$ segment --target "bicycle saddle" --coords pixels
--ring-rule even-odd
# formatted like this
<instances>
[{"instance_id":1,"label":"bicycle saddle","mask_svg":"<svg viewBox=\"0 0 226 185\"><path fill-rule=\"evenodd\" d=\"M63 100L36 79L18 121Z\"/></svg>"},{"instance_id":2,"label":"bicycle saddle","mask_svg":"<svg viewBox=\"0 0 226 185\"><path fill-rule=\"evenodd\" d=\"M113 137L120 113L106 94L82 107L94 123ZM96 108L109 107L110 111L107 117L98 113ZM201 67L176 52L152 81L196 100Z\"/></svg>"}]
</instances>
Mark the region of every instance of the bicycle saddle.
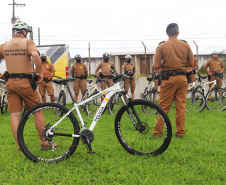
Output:
<instances>
[{"instance_id":1,"label":"bicycle saddle","mask_svg":"<svg viewBox=\"0 0 226 185\"><path fill-rule=\"evenodd\" d=\"M90 85L91 84L93 80L87 79L87 81Z\"/></svg>"},{"instance_id":2,"label":"bicycle saddle","mask_svg":"<svg viewBox=\"0 0 226 185\"><path fill-rule=\"evenodd\" d=\"M52 81L57 84L59 84L66 83L70 81L73 81L77 78L68 78L66 79L53 79Z\"/></svg>"}]
</instances>

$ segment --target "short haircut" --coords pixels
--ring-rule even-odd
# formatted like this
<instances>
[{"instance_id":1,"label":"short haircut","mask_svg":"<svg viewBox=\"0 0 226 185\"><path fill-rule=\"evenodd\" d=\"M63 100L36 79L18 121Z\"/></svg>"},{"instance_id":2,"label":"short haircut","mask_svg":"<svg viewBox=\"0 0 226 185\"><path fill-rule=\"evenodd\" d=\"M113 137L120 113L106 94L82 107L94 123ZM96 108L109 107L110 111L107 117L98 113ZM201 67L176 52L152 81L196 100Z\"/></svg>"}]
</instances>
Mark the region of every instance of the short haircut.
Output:
<instances>
[{"instance_id":1,"label":"short haircut","mask_svg":"<svg viewBox=\"0 0 226 185\"><path fill-rule=\"evenodd\" d=\"M176 35L179 31L179 28L177 24L176 23L172 23L167 26L166 31L168 35L172 36Z\"/></svg>"}]
</instances>

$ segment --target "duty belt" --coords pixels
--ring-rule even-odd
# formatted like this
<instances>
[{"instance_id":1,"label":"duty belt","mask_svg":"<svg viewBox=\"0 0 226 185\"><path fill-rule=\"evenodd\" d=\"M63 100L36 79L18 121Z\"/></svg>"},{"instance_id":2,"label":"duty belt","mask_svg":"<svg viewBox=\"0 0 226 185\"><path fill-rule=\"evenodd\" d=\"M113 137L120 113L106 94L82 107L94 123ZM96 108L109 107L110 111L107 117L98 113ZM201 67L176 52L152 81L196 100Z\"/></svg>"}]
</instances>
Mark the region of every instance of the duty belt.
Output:
<instances>
[{"instance_id":1,"label":"duty belt","mask_svg":"<svg viewBox=\"0 0 226 185\"><path fill-rule=\"evenodd\" d=\"M8 78L20 78L20 79L24 78L31 79L32 77L31 73L30 75L24 74L9 74Z\"/></svg>"},{"instance_id":2,"label":"duty belt","mask_svg":"<svg viewBox=\"0 0 226 185\"><path fill-rule=\"evenodd\" d=\"M186 72L172 72L168 74L170 75L168 76L173 76L182 75L186 75Z\"/></svg>"}]
</instances>

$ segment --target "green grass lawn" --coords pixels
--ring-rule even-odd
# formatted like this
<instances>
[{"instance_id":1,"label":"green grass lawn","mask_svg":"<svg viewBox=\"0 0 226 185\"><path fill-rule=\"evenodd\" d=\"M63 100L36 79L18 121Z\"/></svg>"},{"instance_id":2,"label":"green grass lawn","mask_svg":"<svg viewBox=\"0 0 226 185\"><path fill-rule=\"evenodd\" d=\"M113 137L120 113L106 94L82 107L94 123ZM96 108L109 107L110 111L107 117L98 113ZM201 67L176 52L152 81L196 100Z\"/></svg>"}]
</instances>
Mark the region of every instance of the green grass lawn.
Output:
<instances>
[{"instance_id":1,"label":"green grass lawn","mask_svg":"<svg viewBox=\"0 0 226 185\"><path fill-rule=\"evenodd\" d=\"M169 148L161 155L157 157L135 156L130 154L121 146L116 137L114 129L114 116L110 115L106 111L94 129L95 139L92 144L93 149L97 153L94 155L87 154L86 146L80 143L76 151L69 159L56 163L51 164L39 162L40 163L34 163L28 159L23 153L17 153L17 148L11 131L10 122L10 116L9 112L0 115L1 124L0 163L0 184L81 184L161 184L206 184L226 184L226 122L226 112L213 112L206 109L200 113L187 113L186 120L186 135L182 138L175 137L175 110L173 107L169 115L173 129L173 136ZM89 122L91 121L85 118L85 121Z\"/></svg>"}]
</instances>

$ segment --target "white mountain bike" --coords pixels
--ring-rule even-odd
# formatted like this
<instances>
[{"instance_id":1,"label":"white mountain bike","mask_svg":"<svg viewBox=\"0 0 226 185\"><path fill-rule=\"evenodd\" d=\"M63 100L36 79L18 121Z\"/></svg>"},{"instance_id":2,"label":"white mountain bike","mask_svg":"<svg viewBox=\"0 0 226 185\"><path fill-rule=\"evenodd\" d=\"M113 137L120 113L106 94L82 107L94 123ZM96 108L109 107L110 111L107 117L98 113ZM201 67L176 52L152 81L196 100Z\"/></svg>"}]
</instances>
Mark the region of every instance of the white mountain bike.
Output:
<instances>
[{"instance_id":1,"label":"white mountain bike","mask_svg":"<svg viewBox=\"0 0 226 185\"><path fill-rule=\"evenodd\" d=\"M111 97L116 93L123 92L119 84L120 79L127 78L122 74L115 74L117 73L109 75L115 83L112 87L106 89L92 96L80 103L75 103L71 110L59 104L53 103L43 103L35 106L28 110L19 123L18 132L18 138L19 144L23 152L27 157L35 162L40 161L57 162L69 157L73 154L79 143L79 139L83 144L87 145L88 153L95 153L92 149L91 144L94 140L94 135L93 130L102 114L102 113ZM170 121L166 113L157 105L149 101L140 99L134 100L128 99L127 104L125 101L124 96L120 96L123 100L124 104L118 112L115 118L115 133L121 145L131 154L146 155L158 155L162 153L166 150L170 143L172 135L172 130ZM91 124L88 130L86 127L78 107L105 95L104 100L97 111ZM158 115L162 118L164 123L163 134L161 138L153 137L153 131ZM38 111L42 111L45 127L40 131L35 125L35 118L34 114ZM41 150L41 139L49 142L51 147L46 150ZM61 116L56 116L54 109L59 109L64 114ZM74 109L77 112L77 119L73 113ZM147 107L145 113L142 108L143 106ZM153 114L153 109L157 110L157 114ZM78 118L81 124L79 126ZM47 112L42 110L47 109Z\"/></svg>"}]
</instances>

